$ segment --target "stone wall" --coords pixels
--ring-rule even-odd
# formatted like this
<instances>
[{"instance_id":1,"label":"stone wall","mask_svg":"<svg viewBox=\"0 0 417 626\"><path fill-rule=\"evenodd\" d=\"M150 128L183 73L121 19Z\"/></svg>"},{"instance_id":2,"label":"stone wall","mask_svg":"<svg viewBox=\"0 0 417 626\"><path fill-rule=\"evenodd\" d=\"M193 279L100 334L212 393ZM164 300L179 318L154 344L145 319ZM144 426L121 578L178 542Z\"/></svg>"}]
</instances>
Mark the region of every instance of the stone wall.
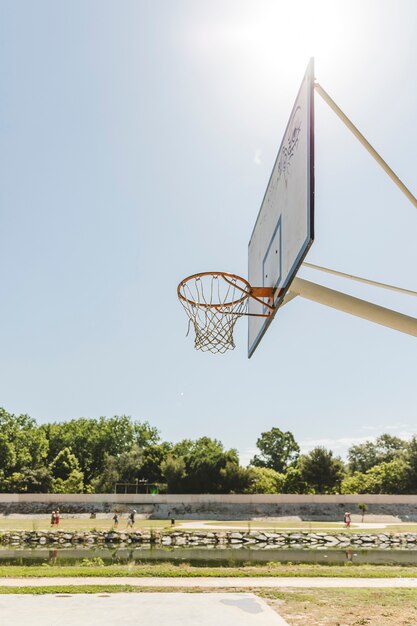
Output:
<instances>
[{"instance_id":1,"label":"stone wall","mask_svg":"<svg viewBox=\"0 0 417 626\"><path fill-rule=\"evenodd\" d=\"M0 534L0 543L9 546L27 545L33 547L45 545L58 545L64 547L71 547L75 545L112 545L125 546L131 544L141 545L180 546L252 547L258 549L274 547L279 548L346 548L350 547L363 548L389 548L403 546L417 548L417 533L382 533L375 535L364 533L351 534L342 532L334 534L307 532L288 532L240 531L226 532L156 531L152 532L142 531L69 531L8 531Z\"/></svg>"},{"instance_id":2,"label":"stone wall","mask_svg":"<svg viewBox=\"0 0 417 626\"><path fill-rule=\"evenodd\" d=\"M227 520L252 519L270 517L291 517L296 516L306 521L341 521L345 511L359 514L358 503L364 502L368 506L367 515L394 515L405 521L417 521L417 496L360 495L356 496L282 495L211 495L207 494L165 495L77 494L0 494L0 514L9 514L13 513L32 514L50 513L52 509L59 507L62 513L109 513L115 510L122 512L135 508L139 514L152 519L198 519Z\"/></svg>"}]
</instances>

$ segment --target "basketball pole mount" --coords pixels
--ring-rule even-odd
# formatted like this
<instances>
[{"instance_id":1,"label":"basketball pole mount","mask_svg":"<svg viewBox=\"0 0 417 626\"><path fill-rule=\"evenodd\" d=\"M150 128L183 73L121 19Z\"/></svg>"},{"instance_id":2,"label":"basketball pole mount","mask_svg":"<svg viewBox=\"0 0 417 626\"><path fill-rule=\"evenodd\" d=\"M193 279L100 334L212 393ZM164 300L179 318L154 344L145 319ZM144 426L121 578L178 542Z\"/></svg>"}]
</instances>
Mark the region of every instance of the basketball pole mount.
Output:
<instances>
[{"instance_id":1,"label":"basketball pole mount","mask_svg":"<svg viewBox=\"0 0 417 626\"><path fill-rule=\"evenodd\" d=\"M412 317L375 304L369 302L330 288L296 277L292 283L288 295L284 300L284 304L296 296L302 297L338 310L410 335L417 337L417 319Z\"/></svg>"},{"instance_id":2,"label":"basketball pole mount","mask_svg":"<svg viewBox=\"0 0 417 626\"><path fill-rule=\"evenodd\" d=\"M341 277L346 278L350 280L382 288L404 294L406 295L417 296L417 292L407 289L400 287L394 286L389 284L383 283L346 273L310 263L304 261L302 266Z\"/></svg>"},{"instance_id":3,"label":"basketball pole mount","mask_svg":"<svg viewBox=\"0 0 417 626\"><path fill-rule=\"evenodd\" d=\"M417 209L417 199L384 160L363 135L321 86L318 82L314 82L314 88L328 105L336 114L347 127L383 169L387 174L405 195L413 205Z\"/></svg>"},{"instance_id":4,"label":"basketball pole mount","mask_svg":"<svg viewBox=\"0 0 417 626\"><path fill-rule=\"evenodd\" d=\"M410 335L417 337L417 319L412 317L341 292L307 280L296 277L293 281L290 288L283 301L283 305L299 296L335 309ZM417 208L417 199L356 127L321 86L315 81L314 88L365 148L378 163L414 206ZM415 292L364 279L307 263L303 263L307 266L362 282L416 296Z\"/></svg>"}]
</instances>

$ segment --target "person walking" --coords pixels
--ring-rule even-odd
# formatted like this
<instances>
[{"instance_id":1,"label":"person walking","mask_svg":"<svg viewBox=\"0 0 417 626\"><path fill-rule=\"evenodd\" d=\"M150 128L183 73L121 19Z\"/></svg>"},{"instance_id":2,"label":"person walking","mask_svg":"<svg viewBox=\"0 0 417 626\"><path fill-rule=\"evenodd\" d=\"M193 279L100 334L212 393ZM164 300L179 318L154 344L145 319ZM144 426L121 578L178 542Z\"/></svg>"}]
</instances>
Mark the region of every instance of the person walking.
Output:
<instances>
[{"instance_id":1,"label":"person walking","mask_svg":"<svg viewBox=\"0 0 417 626\"><path fill-rule=\"evenodd\" d=\"M56 513L54 509L51 514L51 518L50 523L52 528L55 524L56 520Z\"/></svg>"},{"instance_id":2,"label":"person walking","mask_svg":"<svg viewBox=\"0 0 417 626\"><path fill-rule=\"evenodd\" d=\"M350 527L351 523L351 516L350 512L345 512L344 519L345 527L348 528Z\"/></svg>"},{"instance_id":3,"label":"person walking","mask_svg":"<svg viewBox=\"0 0 417 626\"><path fill-rule=\"evenodd\" d=\"M116 529L118 526L119 520L119 516L117 510L114 514L113 519L113 527Z\"/></svg>"},{"instance_id":4,"label":"person walking","mask_svg":"<svg viewBox=\"0 0 417 626\"><path fill-rule=\"evenodd\" d=\"M60 513L59 509L57 509L55 515L55 524L58 528L60 521Z\"/></svg>"},{"instance_id":5,"label":"person walking","mask_svg":"<svg viewBox=\"0 0 417 626\"><path fill-rule=\"evenodd\" d=\"M127 526L129 528L133 528L135 521L136 510L131 510L133 511L129 514Z\"/></svg>"}]
</instances>

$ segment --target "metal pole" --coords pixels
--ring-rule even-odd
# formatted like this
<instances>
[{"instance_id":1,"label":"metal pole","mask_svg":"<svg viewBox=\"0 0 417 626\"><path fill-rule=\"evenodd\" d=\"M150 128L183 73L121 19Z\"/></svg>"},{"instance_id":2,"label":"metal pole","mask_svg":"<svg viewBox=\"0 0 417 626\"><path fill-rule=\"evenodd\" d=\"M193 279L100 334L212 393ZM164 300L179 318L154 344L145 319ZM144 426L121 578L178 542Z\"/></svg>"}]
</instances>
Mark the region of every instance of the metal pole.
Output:
<instances>
[{"instance_id":1,"label":"metal pole","mask_svg":"<svg viewBox=\"0 0 417 626\"><path fill-rule=\"evenodd\" d=\"M379 282L338 271L328 268L312 264L304 261L302 266L314 269L327 273L342 277L355 281L397 292L408 295L417 296L417 292L410 290Z\"/></svg>"},{"instance_id":2,"label":"metal pole","mask_svg":"<svg viewBox=\"0 0 417 626\"><path fill-rule=\"evenodd\" d=\"M378 153L349 119L321 86L318 82L314 83L314 88L325 101L351 131L360 142L379 164L393 181L407 197L413 205L417 208L417 199L404 184Z\"/></svg>"},{"instance_id":3,"label":"metal pole","mask_svg":"<svg viewBox=\"0 0 417 626\"><path fill-rule=\"evenodd\" d=\"M291 285L290 292L299 296L336 309L344 312L410 335L417 337L417 319L349 295L300 278L295 278Z\"/></svg>"}]
</instances>

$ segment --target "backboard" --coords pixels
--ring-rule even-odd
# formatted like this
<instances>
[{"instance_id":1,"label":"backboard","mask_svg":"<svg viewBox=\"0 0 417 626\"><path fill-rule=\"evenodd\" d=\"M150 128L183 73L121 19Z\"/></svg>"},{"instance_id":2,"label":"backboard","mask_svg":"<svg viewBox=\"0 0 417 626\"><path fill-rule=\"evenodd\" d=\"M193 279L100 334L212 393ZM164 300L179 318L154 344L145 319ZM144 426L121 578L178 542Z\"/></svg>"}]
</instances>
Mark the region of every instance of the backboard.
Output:
<instances>
[{"instance_id":1,"label":"backboard","mask_svg":"<svg viewBox=\"0 0 417 626\"><path fill-rule=\"evenodd\" d=\"M286 128L249 244L248 253L248 281L254 287L274 287L274 311L270 317L255 317L267 313L267 308L250 297L248 301L248 313L256 316L249 316L248 341L248 357L252 356L278 309L314 239L314 59L311 59L306 71Z\"/></svg>"}]
</instances>

